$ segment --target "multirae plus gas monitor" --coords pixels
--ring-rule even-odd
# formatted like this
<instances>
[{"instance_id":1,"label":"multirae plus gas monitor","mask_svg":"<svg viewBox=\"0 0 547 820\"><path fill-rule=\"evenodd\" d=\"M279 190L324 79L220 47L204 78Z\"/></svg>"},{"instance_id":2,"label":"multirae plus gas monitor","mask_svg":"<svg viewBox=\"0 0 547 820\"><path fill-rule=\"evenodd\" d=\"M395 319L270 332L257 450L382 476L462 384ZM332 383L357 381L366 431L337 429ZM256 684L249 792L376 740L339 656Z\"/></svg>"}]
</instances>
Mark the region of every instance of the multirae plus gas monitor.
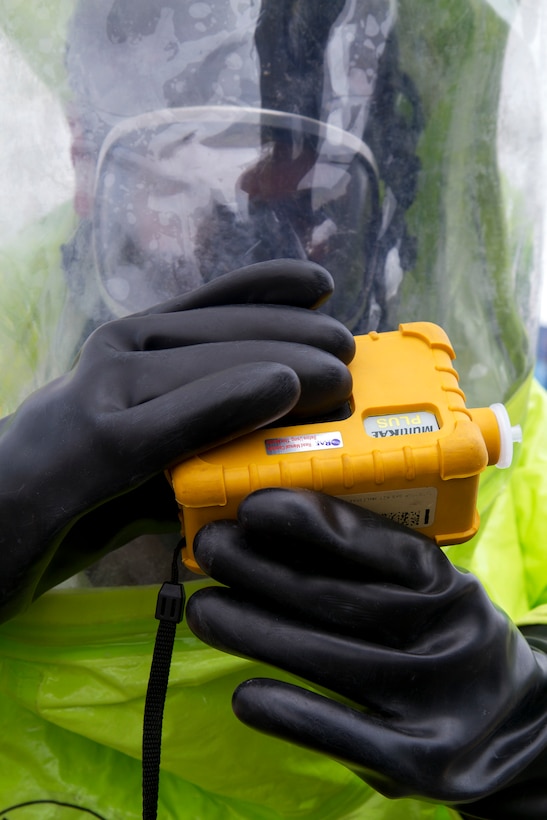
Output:
<instances>
[{"instance_id":1,"label":"multirae plus gas monitor","mask_svg":"<svg viewBox=\"0 0 547 820\"><path fill-rule=\"evenodd\" d=\"M512 426L504 406L499 403L488 408L468 409L453 364L455 353L445 332L435 324L418 322L400 325L397 331L356 336L356 356L349 367L353 378L353 390L346 419L261 429L190 459L172 468L169 475L179 507L182 528L186 543L182 558L189 569L200 572L193 555L193 539L200 527L213 520L235 518L240 501L254 490L271 487L304 488L327 493L377 512L428 535L440 545L460 543L474 536L480 523L476 506L479 476L488 465L510 466L514 442L520 440L520 428Z\"/></svg>"}]
</instances>

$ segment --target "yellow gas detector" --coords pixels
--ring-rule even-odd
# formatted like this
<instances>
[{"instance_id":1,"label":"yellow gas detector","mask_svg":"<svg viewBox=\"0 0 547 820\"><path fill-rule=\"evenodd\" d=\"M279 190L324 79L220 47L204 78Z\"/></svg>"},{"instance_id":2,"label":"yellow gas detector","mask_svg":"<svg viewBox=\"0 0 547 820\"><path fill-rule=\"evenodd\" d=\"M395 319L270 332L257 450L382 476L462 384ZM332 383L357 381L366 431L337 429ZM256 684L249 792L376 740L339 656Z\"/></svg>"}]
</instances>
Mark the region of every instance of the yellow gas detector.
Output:
<instances>
[{"instance_id":1,"label":"yellow gas detector","mask_svg":"<svg viewBox=\"0 0 547 820\"><path fill-rule=\"evenodd\" d=\"M514 442L520 440L520 428L512 426L503 404L495 404L488 408L468 409L453 364L456 355L444 330L430 322L402 323L397 331L356 336L356 355L349 367L354 383L346 419L261 429L180 463L168 473L179 507L182 529L186 542L182 558L189 569L201 573L193 554L193 540L200 527L213 520L235 518L240 500L257 489L272 487L305 488L333 495L382 514L427 535L441 545L465 542L475 534L480 523L476 507L479 476L489 464L507 468L511 462Z\"/></svg>"}]
</instances>

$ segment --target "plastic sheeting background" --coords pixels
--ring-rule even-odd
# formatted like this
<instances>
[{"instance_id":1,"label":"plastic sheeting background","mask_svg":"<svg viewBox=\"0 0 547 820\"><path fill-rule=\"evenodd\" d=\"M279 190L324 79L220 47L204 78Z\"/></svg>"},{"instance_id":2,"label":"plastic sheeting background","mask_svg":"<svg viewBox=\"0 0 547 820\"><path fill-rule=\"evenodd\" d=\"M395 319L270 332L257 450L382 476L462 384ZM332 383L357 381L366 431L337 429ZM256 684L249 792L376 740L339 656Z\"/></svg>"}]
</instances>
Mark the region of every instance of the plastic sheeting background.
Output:
<instances>
[{"instance_id":1,"label":"plastic sheeting background","mask_svg":"<svg viewBox=\"0 0 547 820\"><path fill-rule=\"evenodd\" d=\"M0 188L0 248L8 244L26 227L34 224L63 203L70 202L73 193L74 179L70 156L70 136L62 106L44 82L34 73L16 47L0 30L0 175L3 184ZM540 71L547 99L547 33L539 26L525 37L532 45L533 57ZM511 84L509 104L516 106L520 120L525 121L530 114L530 103L522 79ZM501 16L511 16L513 0L489 0ZM541 324L547 327L547 287L543 287ZM47 53L49 46L46 25L39 49ZM547 167L547 152L545 152L540 176L545 179ZM547 114L543 106L543 130L547 132ZM531 0L522 0L521 7L533 7ZM544 271L547 263L544 257L542 267ZM9 121L9 128L1 126Z\"/></svg>"},{"instance_id":2,"label":"plastic sheeting background","mask_svg":"<svg viewBox=\"0 0 547 820\"><path fill-rule=\"evenodd\" d=\"M70 137L65 115L58 100L40 79L34 74L9 40L0 30L0 125L9 122L9 129L1 125L0 148L0 175L2 182L0 189L0 245L25 226L42 217L56 206L71 198L73 189L73 174L70 156ZM13 162L13 156L17 156L17 163Z\"/></svg>"}]
</instances>

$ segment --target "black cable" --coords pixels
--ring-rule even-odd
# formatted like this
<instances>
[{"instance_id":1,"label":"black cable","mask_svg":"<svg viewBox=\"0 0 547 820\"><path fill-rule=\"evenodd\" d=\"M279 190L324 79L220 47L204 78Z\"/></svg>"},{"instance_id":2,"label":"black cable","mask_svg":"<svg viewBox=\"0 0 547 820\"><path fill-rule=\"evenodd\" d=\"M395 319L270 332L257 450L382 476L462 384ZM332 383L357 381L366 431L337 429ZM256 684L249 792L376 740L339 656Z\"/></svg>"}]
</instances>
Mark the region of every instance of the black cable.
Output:
<instances>
[{"instance_id":1,"label":"black cable","mask_svg":"<svg viewBox=\"0 0 547 820\"><path fill-rule=\"evenodd\" d=\"M179 583L178 564L181 552L181 543L175 550L172 564L171 581L163 584L158 595L155 616L159 621L146 696L143 723L142 764L142 790L143 820L156 820L158 803L162 734L163 715L172 655L177 624L183 620L185 597L183 586Z\"/></svg>"}]
</instances>

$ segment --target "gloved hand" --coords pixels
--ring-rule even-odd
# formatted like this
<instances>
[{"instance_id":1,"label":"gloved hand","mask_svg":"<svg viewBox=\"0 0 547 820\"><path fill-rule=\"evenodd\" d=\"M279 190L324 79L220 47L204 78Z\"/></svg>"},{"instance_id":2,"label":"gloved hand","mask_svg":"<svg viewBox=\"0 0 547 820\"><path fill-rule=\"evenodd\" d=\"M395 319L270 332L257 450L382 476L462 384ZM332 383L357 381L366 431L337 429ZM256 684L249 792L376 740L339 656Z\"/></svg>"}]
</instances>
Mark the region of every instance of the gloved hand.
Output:
<instances>
[{"instance_id":1,"label":"gloved hand","mask_svg":"<svg viewBox=\"0 0 547 820\"><path fill-rule=\"evenodd\" d=\"M313 263L279 260L257 265L220 277L199 289L146 312L102 325L86 342L72 371L30 396L0 428L0 496L2 508L0 592L0 616L9 618L42 592L139 534L177 529L177 508L163 471L170 464L291 413L308 415L331 410L343 403L351 392L351 378L346 365L355 353L352 334L336 321L312 310L329 296L334 285L328 272Z\"/></svg>"},{"instance_id":2,"label":"gloved hand","mask_svg":"<svg viewBox=\"0 0 547 820\"><path fill-rule=\"evenodd\" d=\"M240 720L259 730L324 753L346 764L380 792L392 798L414 796L454 804L483 800L460 808L473 818L547 818L547 663L544 653L533 650L504 614L495 608L474 575L457 570L432 540L342 500L306 491L272 489L255 492L241 503L238 522L213 522L202 529L194 542L196 560L207 574L228 587L200 589L189 600L186 617L193 632L211 646L282 668L319 687L322 694L271 679L247 680L234 693L233 708ZM511 793L518 802L511 808Z\"/></svg>"}]
</instances>

